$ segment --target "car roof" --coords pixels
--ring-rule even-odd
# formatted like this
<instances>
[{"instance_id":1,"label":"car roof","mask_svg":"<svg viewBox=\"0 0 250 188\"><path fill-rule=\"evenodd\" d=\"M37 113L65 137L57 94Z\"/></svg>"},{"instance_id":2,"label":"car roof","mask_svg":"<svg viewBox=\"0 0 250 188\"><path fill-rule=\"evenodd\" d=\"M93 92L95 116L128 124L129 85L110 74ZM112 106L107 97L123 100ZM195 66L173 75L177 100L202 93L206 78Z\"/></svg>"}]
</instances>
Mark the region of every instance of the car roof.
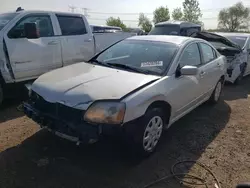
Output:
<instances>
[{"instance_id":1,"label":"car roof","mask_svg":"<svg viewBox=\"0 0 250 188\"><path fill-rule=\"evenodd\" d=\"M163 42L167 42L172 43L178 45L180 45L186 42L187 41L192 41L190 40L196 41L201 39L196 39L188 37L177 36L165 35L146 35L144 36L136 36L130 37L124 40L139 40L150 41Z\"/></svg>"},{"instance_id":2,"label":"car roof","mask_svg":"<svg viewBox=\"0 0 250 188\"><path fill-rule=\"evenodd\" d=\"M201 27L201 25L189 22L181 21L164 21L166 22L162 22L155 24L155 26L170 25L180 25L182 27Z\"/></svg>"},{"instance_id":3,"label":"car roof","mask_svg":"<svg viewBox=\"0 0 250 188\"><path fill-rule=\"evenodd\" d=\"M60 14L67 15L71 16L69 15L76 16L83 16L82 14L78 13L64 12L56 11L52 11L36 10L20 10L22 11L19 11L15 12L17 11L7 12L8 13L17 13L21 14L28 13L32 13L36 14L43 13L51 13Z\"/></svg>"},{"instance_id":4,"label":"car roof","mask_svg":"<svg viewBox=\"0 0 250 188\"><path fill-rule=\"evenodd\" d=\"M230 32L231 33L223 32L214 32L215 34L225 36L231 36L246 37L250 37L250 33L244 33Z\"/></svg>"}]
</instances>

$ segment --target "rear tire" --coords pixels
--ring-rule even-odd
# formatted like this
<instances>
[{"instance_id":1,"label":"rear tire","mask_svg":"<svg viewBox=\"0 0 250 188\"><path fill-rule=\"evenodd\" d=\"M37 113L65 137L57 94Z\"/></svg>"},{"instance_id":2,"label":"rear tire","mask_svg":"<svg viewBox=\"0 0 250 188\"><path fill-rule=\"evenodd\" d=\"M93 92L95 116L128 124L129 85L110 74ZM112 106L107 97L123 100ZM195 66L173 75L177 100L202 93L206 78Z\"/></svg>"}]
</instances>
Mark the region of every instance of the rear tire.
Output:
<instances>
[{"instance_id":1,"label":"rear tire","mask_svg":"<svg viewBox=\"0 0 250 188\"><path fill-rule=\"evenodd\" d=\"M234 83L235 85L239 85L241 82L243 78L243 74L241 73L235 81Z\"/></svg>"},{"instance_id":2,"label":"rear tire","mask_svg":"<svg viewBox=\"0 0 250 188\"><path fill-rule=\"evenodd\" d=\"M209 100L210 103L214 104L218 103L218 102L220 98L223 86L223 81L221 78L217 83L213 92Z\"/></svg>"},{"instance_id":3,"label":"rear tire","mask_svg":"<svg viewBox=\"0 0 250 188\"><path fill-rule=\"evenodd\" d=\"M134 147L141 157L146 157L153 153L158 145L161 139L162 133L163 132L166 119L162 110L163 109L157 108L152 108L148 110L147 111L140 121L136 128L132 135L133 139L133 143L132 143Z\"/></svg>"},{"instance_id":4,"label":"rear tire","mask_svg":"<svg viewBox=\"0 0 250 188\"><path fill-rule=\"evenodd\" d=\"M0 85L0 107L1 107L3 100L3 90L1 84Z\"/></svg>"},{"instance_id":5,"label":"rear tire","mask_svg":"<svg viewBox=\"0 0 250 188\"><path fill-rule=\"evenodd\" d=\"M243 66L241 73L234 82L235 85L239 85L241 82L244 76L247 65L248 64L244 63Z\"/></svg>"}]
</instances>

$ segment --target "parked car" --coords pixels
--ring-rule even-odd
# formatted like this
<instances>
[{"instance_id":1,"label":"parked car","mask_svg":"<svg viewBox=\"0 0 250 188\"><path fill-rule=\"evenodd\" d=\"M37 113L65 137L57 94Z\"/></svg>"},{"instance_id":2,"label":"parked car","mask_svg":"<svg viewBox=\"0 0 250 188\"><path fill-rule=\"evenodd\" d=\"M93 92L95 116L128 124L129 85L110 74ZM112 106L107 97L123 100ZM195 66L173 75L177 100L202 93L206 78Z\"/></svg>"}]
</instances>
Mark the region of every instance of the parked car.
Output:
<instances>
[{"instance_id":1,"label":"parked car","mask_svg":"<svg viewBox=\"0 0 250 188\"><path fill-rule=\"evenodd\" d=\"M155 28L154 26L151 31L147 34L150 35L171 35L186 36L190 36L192 33L201 31L201 25L183 21L165 21L167 22L162 22L155 24Z\"/></svg>"},{"instance_id":2,"label":"parked car","mask_svg":"<svg viewBox=\"0 0 250 188\"><path fill-rule=\"evenodd\" d=\"M205 32L199 32L193 34L192 37L199 38L201 38L209 42L223 55L227 57L227 73L226 78L225 80L232 83L238 84L244 76L250 74L250 60L248 56L250 51L248 38L243 34L245 37L236 36L233 34L228 34L228 37L226 37L226 33L224 36L213 33Z\"/></svg>"},{"instance_id":3,"label":"parked car","mask_svg":"<svg viewBox=\"0 0 250 188\"><path fill-rule=\"evenodd\" d=\"M122 28L120 27L110 26L90 25L91 29L93 33L111 33L109 32L113 33L118 32L122 32Z\"/></svg>"},{"instance_id":4,"label":"parked car","mask_svg":"<svg viewBox=\"0 0 250 188\"><path fill-rule=\"evenodd\" d=\"M217 32L216 34L223 36L227 38L239 46L242 50L240 55L241 61L242 63L234 67L232 71L237 72L238 76L236 78L232 78L232 82L236 82L237 83L245 76L249 75L250 73L250 34L248 33L227 33ZM240 72L237 71L241 70L240 71Z\"/></svg>"},{"instance_id":5,"label":"parked car","mask_svg":"<svg viewBox=\"0 0 250 188\"><path fill-rule=\"evenodd\" d=\"M29 101L24 103L24 113L45 128L62 137L77 142L92 142L97 140L103 135L122 135L141 152L146 155L152 153L159 142L164 129L169 127L176 121L206 101L215 103L219 100L225 77L225 58L209 43L201 39L175 36L133 36L111 46L88 61L61 68L42 75L32 84Z\"/></svg>"},{"instance_id":6,"label":"parked car","mask_svg":"<svg viewBox=\"0 0 250 188\"><path fill-rule=\"evenodd\" d=\"M36 78L42 74L51 70L78 62L90 59L97 53L103 50L116 42L128 37L133 36L133 34L120 32L115 34L111 33L104 33L93 35L87 20L83 15L77 14L57 12L39 11L27 11L21 10L16 12L0 14L0 106L3 100L3 96L10 96L6 91L10 91L10 87L14 86L18 83L22 83Z\"/></svg>"}]
</instances>

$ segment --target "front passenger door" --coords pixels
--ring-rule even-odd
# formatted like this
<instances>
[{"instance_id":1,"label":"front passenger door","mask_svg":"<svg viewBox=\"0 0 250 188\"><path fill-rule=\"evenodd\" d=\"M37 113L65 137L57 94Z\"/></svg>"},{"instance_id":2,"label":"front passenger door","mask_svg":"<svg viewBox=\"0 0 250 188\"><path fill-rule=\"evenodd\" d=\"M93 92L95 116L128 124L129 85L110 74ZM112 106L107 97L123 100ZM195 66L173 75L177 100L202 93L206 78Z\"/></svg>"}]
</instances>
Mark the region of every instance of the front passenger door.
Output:
<instances>
[{"instance_id":1,"label":"front passenger door","mask_svg":"<svg viewBox=\"0 0 250 188\"><path fill-rule=\"evenodd\" d=\"M9 56L10 63L12 67L16 81L21 80L26 80L40 76L42 74L51 70L62 66L61 51L61 45L58 37L55 37L50 15L45 13L43 14L31 14L27 15L22 18L14 25L10 31L5 34L4 38L7 48ZM34 39L27 39L25 35L24 28L24 23L36 23L39 31L40 38Z\"/></svg>"},{"instance_id":2,"label":"front passenger door","mask_svg":"<svg viewBox=\"0 0 250 188\"><path fill-rule=\"evenodd\" d=\"M201 100L202 90L203 81L202 76L203 72L200 53L197 43L192 43L185 48L181 56L177 70L177 74L181 68L187 65L194 66L198 67L199 70L197 75L188 76L184 75L178 75L178 73L172 81L175 88L173 88L171 95L169 98L173 99L173 101L169 101L173 104L173 113L172 120L178 119L194 108L194 107L198 105Z\"/></svg>"}]
</instances>

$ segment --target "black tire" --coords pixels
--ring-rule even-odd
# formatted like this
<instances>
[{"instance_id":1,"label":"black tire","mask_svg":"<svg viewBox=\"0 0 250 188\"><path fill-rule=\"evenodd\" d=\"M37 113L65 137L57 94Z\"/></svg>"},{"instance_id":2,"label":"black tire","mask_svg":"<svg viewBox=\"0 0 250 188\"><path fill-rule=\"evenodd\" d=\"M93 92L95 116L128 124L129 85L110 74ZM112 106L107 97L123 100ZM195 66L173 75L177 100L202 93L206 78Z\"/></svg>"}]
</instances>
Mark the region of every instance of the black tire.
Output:
<instances>
[{"instance_id":1,"label":"black tire","mask_svg":"<svg viewBox=\"0 0 250 188\"><path fill-rule=\"evenodd\" d=\"M162 110L163 109L157 108L150 108L152 109L148 109L144 116L141 119L137 125L135 125L136 127L133 132L132 135L132 143L133 147L139 155L141 157L146 157L153 153L159 144L161 140L161 137L163 132L166 119L165 117L164 119L164 114ZM153 120L154 119L159 123L160 121L161 126L158 126L150 135L147 129L147 127L150 127L149 123ZM156 143L153 141L151 149L146 149L146 142L144 139L144 137L148 134L149 137L153 139L150 140L158 140ZM158 130L162 129L161 130L161 131Z\"/></svg>"},{"instance_id":2,"label":"black tire","mask_svg":"<svg viewBox=\"0 0 250 188\"><path fill-rule=\"evenodd\" d=\"M209 100L209 101L211 104L215 104L218 103L218 102L220 98L223 86L224 83L222 79L220 79L217 83L211 96ZM217 88L220 87L220 89L219 94Z\"/></svg>"},{"instance_id":3,"label":"black tire","mask_svg":"<svg viewBox=\"0 0 250 188\"><path fill-rule=\"evenodd\" d=\"M235 85L239 85L241 82L244 76L247 65L248 64L244 63L241 73L234 82Z\"/></svg>"},{"instance_id":4,"label":"black tire","mask_svg":"<svg viewBox=\"0 0 250 188\"><path fill-rule=\"evenodd\" d=\"M1 84L0 85L0 107L1 107L3 100L3 90Z\"/></svg>"},{"instance_id":5,"label":"black tire","mask_svg":"<svg viewBox=\"0 0 250 188\"><path fill-rule=\"evenodd\" d=\"M239 85L241 82L243 78L243 75L242 72L234 82L234 85Z\"/></svg>"}]
</instances>

